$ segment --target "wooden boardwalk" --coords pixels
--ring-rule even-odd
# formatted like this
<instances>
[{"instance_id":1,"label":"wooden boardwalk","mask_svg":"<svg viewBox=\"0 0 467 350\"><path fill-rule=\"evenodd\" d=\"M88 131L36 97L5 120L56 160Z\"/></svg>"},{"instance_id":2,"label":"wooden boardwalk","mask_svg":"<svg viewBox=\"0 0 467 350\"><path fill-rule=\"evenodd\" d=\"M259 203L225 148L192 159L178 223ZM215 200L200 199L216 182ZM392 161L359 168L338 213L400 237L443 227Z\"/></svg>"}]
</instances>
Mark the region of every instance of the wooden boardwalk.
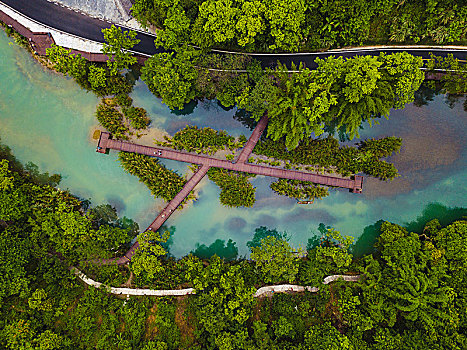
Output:
<instances>
[{"instance_id":1,"label":"wooden boardwalk","mask_svg":"<svg viewBox=\"0 0 467 350\"><path fill-rule=\"evenodd\" d=\"M110 149L185 162L199 165L199 168L187 182L179 193L170 201L146 230L147 231L157 231L190 193L206 174L209 168L213 167L224 168L224 169L280 178L312 182L318 184L335 187L346 188L355 193L361 193L362 187L363 177L359 176L352 177L333 176L314 173L274 168L270 166L249 164L248 165L247 161L260 137L267 125L268 119L266 113L259 122L239 156L236 163L225 160L216 159L205 155L194 154L183 151L139 145L124 141L120 141L111 139L110 134L106 132L101 133L96 151L100 153L107 153ZM130 261L139 248L139 243L135 242L123 257L117 258L100 260L99 263L103 264L116 263L120 265L124 264Z\"/></svg>"},{"instance_id":2,"label":"wooden boardwalk","mask_svg":"<svg viewBox=\"0 0 467 350\"><path fill-rule=\"evenodd\" d=\"M266 112L260 120L246 144L242 150L239 157L236 162L237 163L246 163L253 150L255 146L262 134L267 125L268 121L268 117Z\"/></svg>"},{"instance_id":3,"label":"wooden boardwalk","mask_svg":"<svg viewBox=\"0 0 467 350\"><path fill-rule=\"evenodd\" d=\"M242 154L237 163L233 163L229 161L217 159L204 155L194 154L183 151L153 147L134 144L129 142L110 139L108 133L101 133L97 152L106 153L108 149L141 154L155 157L168 159L212 167L224 168L228 170L244 172L260 175L288 179L306 181L328 186L343 188L347 188L353 192L361 192L362 186L362 180L359 176L352 178L353 177L334 176L308 172L275 168L271 166L251 164L240 162L241 160L249 157L251 153L246 152Z\"/></svg>"}]
</instances>

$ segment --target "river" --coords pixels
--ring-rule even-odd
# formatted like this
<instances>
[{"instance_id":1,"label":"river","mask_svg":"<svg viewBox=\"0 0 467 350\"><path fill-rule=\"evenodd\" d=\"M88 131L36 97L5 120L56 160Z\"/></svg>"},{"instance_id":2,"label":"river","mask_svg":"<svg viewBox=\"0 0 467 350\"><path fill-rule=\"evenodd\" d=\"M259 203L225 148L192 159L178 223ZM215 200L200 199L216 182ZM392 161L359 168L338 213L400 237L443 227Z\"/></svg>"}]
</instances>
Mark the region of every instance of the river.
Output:
<instances>
[{"instance_id":1,"label":"river","mask_svg":"<svg viewBox=\"0 0 467 350\"><path fill-rule=\"evenodd\" d=\"M252 181L257 190L257 201L253 208L225 208L219 202L218 197L220 190L206 178L199 185L199 199L192 205L170 218L166 224L176 227L170 252L177 257L187 254L198 244L212 244L216 239L236 241L240 256L248 254L246 242L252 238L255 228L262 226L288 232L293 246L306 246L307 240L318 232L319 223L323 223L357 239L376 222L382 219L402 224L415 220L427 207L434 214L446 214L445 207L467 207L467 114L459 103L450 109L444 101L445 96L439 94L428 105L420 107L410 104L404 110L392 111L389 120L382 119L379 125L362 131L360 137L398 136L404 138L401 152L390 159L400 171L401 176L390 183L365 178L363 194L353 194L343 190L330 190L330 196L309 205L299 205L293 200L275 194L267 187L272 179L257 177ZM43 171L60 173L64 176L60 186L85 199L91 198L92 204L110 203L118 209L119 215L133 218L142 228L149 224L163 205L162 200L154 200L147 188L134 177L125 173L116 160L116 154L102 155L95 152L95 143L91 137L93 128L97 125L94 113L98 100L94 95L81 89L70 79L49 71L35 62L25 50L14 44L0 30L0 135L2 142L11 147L16 157L23 162L33 161ZM235 136L242 134L248 137L252 132L232 117L235 111L225 111L214 102L200 103L189 115L176 115L151 94L143 83L137 82L132 96L136 105L146 108L151 118L153 127L173 133L188 124L223 129ZM183 174L186 170L186 164L164 161L169 166ZM360 243L370 245L371 239L367 234Z\"/></svg>"}]
</instances>

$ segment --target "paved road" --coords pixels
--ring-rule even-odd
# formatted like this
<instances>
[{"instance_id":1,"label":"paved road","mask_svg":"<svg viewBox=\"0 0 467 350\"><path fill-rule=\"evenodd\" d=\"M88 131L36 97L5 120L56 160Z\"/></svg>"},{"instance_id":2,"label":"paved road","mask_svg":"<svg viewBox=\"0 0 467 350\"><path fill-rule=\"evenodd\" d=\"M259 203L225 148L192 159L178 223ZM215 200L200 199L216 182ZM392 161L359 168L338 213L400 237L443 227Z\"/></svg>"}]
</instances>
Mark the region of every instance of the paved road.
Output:
<instances>
[{"instance_id":1,"label":"paved road","mask_svg":"<svg viewBox=\"0 0 467 350\"><path fill-rule=\"evenodd\" d=\"M87 16L81 14L45 0L0 0L5 4L18 11L28 17L48 26L80 37L99 42L104 42L104 38L101 29L110 27L111 23ZM150 35L146 35L139 32L137 38L142 41L134 47L134 50L143 54L152 55L158 52L162 52L162 50L156 50L154 43L154 37Z\"/></svg>"},{"instance_id":2,"label":"paved road","mask_svg":"<svg viewBox=\"0 0 467 350\"><path fill-rule=\"evenodd\" d=\"M103 37L101 31L102 28L110 27L110 23L89 17L44 0L0 0L4 3L31 18L37 21L59 30L85 38L96 41L103 42ZM307 67L313 68L315 66L314 61L317 57L324 58L332 55L346 57L352 57L356 55L378 55L382 50L389 53L394 52L406 51L414 55L424 58L429 58L430 51L439 56L445 56L449 53L453 53L454 57L467 61L467 47L465 50L419 49L415 48L410 50L402 49L351 50L345 52L293 54L255 54L254 57L262 62L262 66L274 66L278 60L290 66L292 62L297 64L301 61L305 63ZM145 54L150 55L162 51L156 49L154 45L154 37L150 35L139 32L137 37L142 41L133 50Z\"/></svg>"}]
</instances>

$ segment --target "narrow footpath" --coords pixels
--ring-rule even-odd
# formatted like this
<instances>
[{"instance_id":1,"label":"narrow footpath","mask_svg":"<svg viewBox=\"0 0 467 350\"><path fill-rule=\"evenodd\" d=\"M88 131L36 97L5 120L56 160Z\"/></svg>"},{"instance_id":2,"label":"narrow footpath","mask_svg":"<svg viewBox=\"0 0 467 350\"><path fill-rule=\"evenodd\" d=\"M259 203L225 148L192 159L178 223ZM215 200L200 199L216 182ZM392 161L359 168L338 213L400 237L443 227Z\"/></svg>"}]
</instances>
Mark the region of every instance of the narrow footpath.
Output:
<instances>
[{"instance_id":1,"label":"narrow footpath","mask_svg":"<svg viewBox=\"0 0 467 350\"><path fill-rule=\"evenodd\" d=\"M107 286L88 277L82 272L75 267L71 267L70 270L84 282L88 285L99 289L103 287L107 287L107 289L111 294L132 296L133 295L140 296L144 295L149 296L181 296L185 295L196 294L196 290L192 288L169 290L141 289L133 288L120 288ZM263 297L277 293L292 293L290 292L298 293L306 291L311 292L318 292L320 287L304 286L288 284L284 284L280 285L265 286L257 289L253 297ZM338 280L343 280L349 282L356 282L361 279L362 275L331 275L324 278L323 283L325 285Z\"/></svg>"},{"instance_id":2,"label":"narrow footpath","mask_svg":"<svg viewBox=\"0 0 467 350\"><path fill-rule=\"evenodd\" d=\"M198 169L187 182L179 193L170 201L146 230L147 231L157 231L171 215L207 173L210 167L214 167L223 168L228 170L251 173L260 175L304 181L335 187L346 188L350 189L353 193L361 193L362 187L363 177L359 176L355 176L352 178L347 178L340 176L333 176L290 170L278 169L263 165L254 165L246 163L267 125L268 117L265 113L258 123L252 134L242 150L236 164L226 160L216 159L205 155L201 155L170 149L164 149L153 147L134 144L129 142L114 140L110 138L110 134L106 132L102 132L100 136L97 148L97 152L105 154L111 149L121 151L142 154L148 156L175 160L200 165ZM117 258L99 260L98 262L102 264L116 263L118 265L122 265L128 263L139 248L139 244L137 240L123 257Z\"/></svg>"}]
</instances>

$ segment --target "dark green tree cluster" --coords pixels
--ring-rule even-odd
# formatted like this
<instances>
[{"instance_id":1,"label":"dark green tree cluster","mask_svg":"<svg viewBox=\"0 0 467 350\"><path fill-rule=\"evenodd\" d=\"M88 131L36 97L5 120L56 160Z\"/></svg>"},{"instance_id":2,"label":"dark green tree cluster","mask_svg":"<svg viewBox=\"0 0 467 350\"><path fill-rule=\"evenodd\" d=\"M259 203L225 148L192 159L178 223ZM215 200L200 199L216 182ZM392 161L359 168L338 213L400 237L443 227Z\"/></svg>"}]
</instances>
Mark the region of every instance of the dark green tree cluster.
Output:
<instances>
[{"instance_id":1,"label":"dark green tree cluster","mask_svg":"<svg viewBox=\"0 0 467 350\"><path fill-rule=\"evenodd\" d=\"M108 60L106 61L108 69L112 75L119 75L123 69L125 69L131 66L137 62L137 58L129 51L141 41L136 39L137 33L131 30L126 31L112 25L111 27L102 29L105 42L101 51L108 56Z\"/></svg>"},{"instance_id":2,"label":"dark green tree cluster","mask_svg":"<svg viewBox=\"0 0 467 350\"><path fill-rule=\"evenodd\" d=\"M379 178L383 180L392 179L398 175L397 171L393 165L382 160L380 158L389 156L399 151L402 141L400 138L392 137L388 137L380 139L371 139L360 142L357 147L344 146L340 146L338 140L330 136L329 137L302 141L293 151L288 151L285 144L282 140L275 142L269 139L262 140L257 143L254 149L253 153L276 159L284 160L296 165L310 165L317 166L328 169L333 169L340 174L347 175L356 174L362 172L368 175Z\"/></svg>"},{"instance_id":3,"label":"dark green tree cluster","mask_svg":"<svg viewBox=\"0 0 467 350\"><path fill-rule=\"evenodd\" d=\"M126 117L130 124L133 129L139 130L147 128L151 121L147 115L147 111L143 108L130 106L130 107L121 109L123 110L124 117L125 116Z\"/></svg>"},{"instance_id":4,"label":"dark green tree cluster","mask_svg":"<svg viewBox=\"0 0 467 350\"><path fill-rule=\"evenodd\" d=\"M129 132L129 128L125 125L123 121L124 117L118 110L104 103L100 103L96 110L96 117L100 124L104 127L117 138L122 139L127 139L126 133Z\"/></svg>"},{"instance_id":5,"label":"dark green tree cluster","mask_svg":"<svg viewBox=\"0 0 467 350\"><path fill-rule=\"evenodd\" d=\"M255 189L249 180L252 175L218 168L210 168L208 171L208 178L221 188L220 199L221 204L231 207L240 207L238 206L252 207L255 202Z\"/></svg>"},{"instance_id":6,"label":"dark green tree cluster","mask_svg":"<svg viewBox=\"0 0 467 350\"><path fill-rule=\"evenodd\" d=\"M135 176L148 187L154 196L162 198L167 201L172 200L178 192L180 192L187 181L175 172L166 168L158 159L143 155L134 153L120 152L118 157L121 165L127 172Z\"/></svg>"},{"instance_id":7,"label":"dark green tree cluster","mask_svg":"<svg viewBox=\"0 0 467 350\"><path fill-rule=\"evenodd\" d=\"M261 240L259 246L251 246L251 258L255 263L258 272L261 276L262 281L266 283L294 282L299 269L301 250L294 251L286 239L282 237L272 236L267 236Z\"/></svg>"},{"instance_id":8,"label":"dark green tree cluster","mask_svg":"<svg viewBox=\"0 0 467 350\"><path fill-rule=\"evenodd\" d=\"M311 200L317 198L322 198L328 196L328 192L327 188L320 186L315 185L309 182L302 181L296 180L290 180L280 179L270 184L270 187L275 193L299 200Z\"/></svg>"},{"instance_id":9,"label":"dark green tree cluster","mask_svg":"<svg viewBox=\"0 0 467 350\"><path fill-rule=\"evenodd\" d=\"M232 261L238 258L238 249L235 242L230 239L226 242L220 239L218 239L208 246L204 244L197 243L194 250L190 253L201 259L208 259L215 255L226 261Z\"/></svg>"},{"instance_id":10,"label":"dark green tree cluster","mask_svg":"<svg viewBox=\"0 0 467 350\"><path fill-rule=\"evenodd\" d=\"M196 343L202 348L226 349L243 348L244 344L248 337L248 323L252 310L254 289L245 275L245 271L250 269L248 262L242 262L234 264L228 264L216 256L211 258L207 267L196 257L190 256L183 261L187 270L187 274L192 282L193 287L198 291L190 300L197 324L196 329L197 339Z\"/></svg>"},{"instance_id":11,"label":"dark green tree cluster","mask_svg":"<svg viewBox=\"0 0 467 350\"><path fill-rule=\"evenodd\" d=\"M120 97L102 99L101 103L97 106L96 113L96 117L100 124L104 127L118 139L128 139L134 133L129 129L139 130L146 129L151 122L144 108L131 106L132 99L127 95L119 95ZM128 103L131 105L127 107Z\"/></svg>"},{"instance_id":12,"label":"dark green tree cluster","mask_svg":"<svg viewBox=\"0 0 467 350\"><path fill-rule=\"evenodd\" d=\"M194 99L196 95L194 84L197 76L197 72L192 62L193 53L190 51L181 51L176 56L173 52L169 53L161 53L153 56L146 61L144 66L141 70L141 78L147 85L150 91L155 95L162 98L162 100L170 109L182 109L184 105Z\"/></svg>"},{"instance_id":13,"label":"dark green tree cluster","mask_svg":"<svg viewBox=\"0 0 467 350\"><path fill-rule=\"evenodd\" d=\"M390 349L405 348L409 346L416 348L440 348L463 349L466 344L465 331L466 327L465 312L466 237L467 221L456 222L443 229L436 219L427 223L421 235L409 232L400 226L383 222L381 229L382 233L377 242L375 254L366 256L359 262L361 271L365 274L365 278L355 287L341 287L338 293L339 307L342 313L342 324L353 333L359 341L364 339L378 349L383 348Z\"/></svg>"},{"instance_id":14,"label":"dark green tree cluster","mask_svg":"<svg viewBox=\"0 0 467 350\"><path fill-rule=\"evenodd\" d=\"M291 71L285 66L279 64L276 69L263 71L256 62L241 55L232 55L222 61L216 54L201 56L192 50L182 49L177 54L171 53L158 54L148 60L142 70L142 78L148 85L151 91L161 98L171 108L181 108L192 99L217 98L225 107L235 105L248 111L256 121L267 112L269 117L268 136L276 141L284 137L288 149L293 149L303 140L320 135L326 131L331 132L340 131L349 138L358 137L359 130L364 122L377 123L377 119L383 116L388 118L390 109L402 109L406 104L414 101L415 93L419 88L424 78L424 74L420 69L423 65L422 60L404 52L387 55L383 53L378 57L366 56L346 59L330 57L324 60L317 59L318 69L311 70L300 65L297 69L293 64ZM213 64L212 69L200 68L204 61L208 64Z\"/></svg>"},{"instance_id":15,"label":"dark green tree cluster","mask_svg":"<svg viewBox=\"0 0 467 350\"><path fill-rule=\"evenodd\" d=\"M29 177L25 177L16 172L10 171L8 160L1 160L1 190L0 221L4 223L5 254L11 254L14 250L7 249L9 241L15 246L15 236L19 242L29 242L38 258L55 251L73 262L101 255L108 256L111 250L117 252L119 248L129 242L134 231L132 227L124 225L122 221L110 220L97 221L95 212L89 212L89 217L83 216L83 203L65 191L60 191L49 185L43 185L32 182ZM6 259L6 261L16 261L16 259ZM27 239L22 236L27 234Z\"/></svg>"},{"instance_id":16,"label":"dark green tree cluster","mask_svg":"<svg viewBox=\"0 0 467 350\"><path fill-rule=\"evenodd\" d=\"M403 2L391 0L354 1L350 0L328 1L323 0L299 1L231 0L136 0L132 8L133 15L144 25L154 25L160 29L157 42L168 48L173 48L185 43L190 43L205 48L217 47L248 51L293 51L328 48L377 42L382 43L394 42L421 43L446 43L464 40L467 33L467 10L462 0L408 0Z\"/></svg>"}]
</instances>

